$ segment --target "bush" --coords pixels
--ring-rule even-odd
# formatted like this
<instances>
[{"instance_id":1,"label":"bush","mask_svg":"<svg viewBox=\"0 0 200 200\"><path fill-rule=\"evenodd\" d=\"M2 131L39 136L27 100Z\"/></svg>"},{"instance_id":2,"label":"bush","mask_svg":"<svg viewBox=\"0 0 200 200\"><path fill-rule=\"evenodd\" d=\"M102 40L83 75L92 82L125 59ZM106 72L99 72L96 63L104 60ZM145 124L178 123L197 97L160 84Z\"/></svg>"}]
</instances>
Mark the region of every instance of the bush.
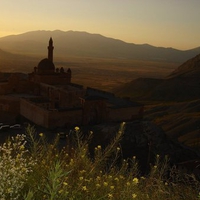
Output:
<instances>
[{"instance_id":1,"label":"bush","mask_svg":"<svg viewBox=\"0 0 200 200\"><path fill-rule=\"evenodd\" d=\"M44 134L40 133L38 138L33 127L29 126L26 131L26 136L19 134L16 138L12 138L2 145L0 149L1 154L0 161L0 175L1 180L0 185L1 199L10 200L14 199L37 200L92 200L105 200L109 199L120 200L128 200L132 199L145 200L149 199L154 200L177 200L182 199L193 200L198 199L198 189L199 185L194 177L190 177L189 182L184 182L181 175L172 172L178 171L169 168L167 159L161 162L158 155L154 164L151 168L150 173L145 177L141 177L137 165L137 161L135 157L131 159L119 161L121 150L118 145L123 133L125 123L123 123L115 139L104 150L99 144L94 151L94 159L90 158L88 147L92 132L88 138L83 140L81 134L80 129L76 126L73 135L73 147L68 145L60 151L56 146L58 139L57 137L53 143L47 143Z\"/></svg>"}]
</instances>

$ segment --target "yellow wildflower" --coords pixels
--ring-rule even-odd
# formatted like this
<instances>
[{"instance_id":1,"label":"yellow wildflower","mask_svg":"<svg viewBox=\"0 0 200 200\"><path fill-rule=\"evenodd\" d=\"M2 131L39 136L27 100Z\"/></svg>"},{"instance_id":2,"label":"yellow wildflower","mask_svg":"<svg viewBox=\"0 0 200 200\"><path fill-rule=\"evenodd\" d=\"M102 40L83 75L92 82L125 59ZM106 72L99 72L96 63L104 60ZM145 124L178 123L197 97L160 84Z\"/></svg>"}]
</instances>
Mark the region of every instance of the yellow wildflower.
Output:
<instances>
[{"instance_id":1,"label":"yellow wildflower","mask_svg":"<svg viewBox=\"0 0 200 200\"><path fill-rule=\"evenodd\" d=\"M115 187L114 186L110 186L110 188L112 191Z\"/></svg>"},{"instance_id":2,"label":"yellow wildflower","mask_svg":"<svg viewBox=\"0 0 200 200\"><path fill-rule=\"evenodd\" d=\"M69 184L67 182L63 182L63 185L67 186Z\"/></svg>"},{"instance_id":3,"label":"yellow wildflower","mask_svg":"<svg viewBox=\"0 0 200 200\"><path fill-rule=\"evenodd\" d=\"M112 179L112 176L110 175L107 177L110 179Z\"/></svg>"},{"instance_id":4,"label":"yellow wildflower","mask_svg":"<svg viewBox=\"0 0 200 200\"><path fill-rule=\"evenodd\" d=\"M83 177L79 177L79 180L83 180Z\"/></svg>"},{"instance_id":5,"label":"yellow wildflower","mask_svg":"<svg viewBox=\"0 0 200 200\"><path fill-rule=\"evenodd\" d=\"M61 190L59 190L58 194L59 192L59 194L63 193L63 192L62 188Z\"/></svg>"},{"instance_id":6,"label":"yellow wildflower","mask_svg":"<svg viewBox=\"0 0 200 200\"><path fill-rule=\"evenodd\" d=\"M43 137L43 133L40 133L39 136L42 137Z\"/></svg>"},{"instance_id":7,"label":"yellow wildflower","mask_svg":"<svg viewBox=\"0 0 200 200\"><path fill-rule=\"evenodd\" d=\"M120 179L116 177L114 180L118 182L119 180Z\"/></svg>"},{"instance_id":8,"label":"yellow wildflower","mask_svg":"<svg viewBox=\"0 0 200 200\"><path fill-rule=\"evenodd\" d=\"M134 199L138 196L136 194L132 194L132 198Z\"/></svg>"},{"instance_id":9,"label":"yellow wildflower","mask_svg":"<svg viewBox=\"0 0 200 200\"><path fill-rule=\"evenodd\" d=\"M83 186L82 189L83 191L87 191L87 187L85 186Z\"/></svg>"},{"instance_id":10,"label":"yellow wildflower","mask_svg":"<svg viewBox=\"0 0 200 200\"><path fill-rule=\"evenodd\" d=\"M124 176L120 175L119 177L120 179L124 179Z\"/></svg>"},{"instance_id":11,"label":"yellow wildflower","mask_svg":"<svg viewBox=\"0 0 200 200\"><path fill-rule=\"evenodd\" d=\"M105 185L103 186L108 186L108 183L106 182L102 183Z\"/></svg>"},{"instance_id":12,"label":"yellow wildflower","mask_svg":"<svg viewBox=\"0 0 200 200\"><path fill-rule=\"evenodd\" d=\"M108 195L108 198L113 198L113 196L110 192Z\"/></svg>"},{"instance_id":13,"label":"yellow wildflower","mask_svg":"<svg viewBox=\"0 0 200 200\"><path fill-rule=\"evenodd\" d=\"M77 126L73 129L75 129L75 131L79 131L81 129Z\"/></svg>"},{"instance_id":14,"label":"yellow wildflower","mask_svg":"<svg viewBox=\"0 0 200 200\"><path fill-rule=\"evenodd\" d=\"M20 148L20 150L24 150L25 146L24 148L24 145L21 145Z\"/></svg>"},{"instance_id":15,"label":"yellow wildflower","mask_svg":"<svg viewBox=\"0 0 200 200\"><path fill-rule=\"evenodd\" d=\"M129 186L130 186L130 182L127 182L126 185Z\"/></svg>"},{"instance_id":16,"label":"yellow wildflower","mask_svg":"<svg viewBox=\"0 0 200 200\"><path fill-rule=\"evenodd\" d=\"M139 181L138 178L134 178L133 181L134 184L138 184Z\"/></svg>"},{"instance_id":17,"label":"yellow wildflower","mask_svg":"<svg viewBox=\"0 0 200 200\"><path fill-rule=\"evenodd\" d=\"M100 180L101 178L102 177L98 176L97 175L96 180Z\"/></svg>"},{"instance_id":18,"label":"yellow wildflower","mask_svg":"<svg viewBox=\"0 0 200 200\"><path fill-rule=\"evenodd\" d=\"M100 184L96 184L96 186L98 189L101 185Z\"/></svg>"}]
</instances>

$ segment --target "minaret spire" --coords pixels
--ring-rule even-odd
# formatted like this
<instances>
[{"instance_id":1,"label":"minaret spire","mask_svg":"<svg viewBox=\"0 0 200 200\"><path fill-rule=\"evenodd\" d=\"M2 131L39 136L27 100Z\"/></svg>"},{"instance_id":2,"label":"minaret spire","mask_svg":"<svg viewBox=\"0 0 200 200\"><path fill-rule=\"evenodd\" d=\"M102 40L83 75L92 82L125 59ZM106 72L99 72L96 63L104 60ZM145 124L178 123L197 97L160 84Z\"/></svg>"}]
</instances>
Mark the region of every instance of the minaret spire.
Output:
<instances>
[{"instance_id":1,"label":"minaret spire","mask_svg":"<svg viewBox=\"0 0 200 200\"><path fill-rule=\"evenodd\" d=\"M54 49L52 37L51 37L49 41L48 52L48 59L52 61L53 63L53 49Z\"/></svg>"}]
</instances>

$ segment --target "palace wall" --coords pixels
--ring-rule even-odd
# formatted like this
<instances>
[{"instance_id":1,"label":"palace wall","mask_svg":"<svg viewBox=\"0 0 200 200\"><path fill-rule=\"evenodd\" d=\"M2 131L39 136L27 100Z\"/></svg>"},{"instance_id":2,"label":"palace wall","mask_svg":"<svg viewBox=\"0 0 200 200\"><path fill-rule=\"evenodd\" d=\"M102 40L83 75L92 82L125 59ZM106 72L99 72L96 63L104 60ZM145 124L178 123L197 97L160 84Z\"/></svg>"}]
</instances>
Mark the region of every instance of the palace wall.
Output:
<instances>
[{"instance_id":1,"label":"palace wall","mask_svg":"<svg viewBox=\"0 0 200 200\"><path fill-rule=\"evenodd\" d=\"M71 126L80 125L82 122L82 108L68 110L62 111L53 110L51 111L48 110L35 104L24 99L21 99L20 104L20 112L22 116L23 116L34 123L38 125L40 125L47 128L53 128L58 127Z\"/></svg>"},{"instance_id":2,"label":"palace wall","mask_svg":"<svg viewBox=\"0 0 200 200\"><path fill-rule=\"evenodd\" d=\"M60 74L59 72L58 74L54 73L53 75L49 74L47 75L41 74L43 75L37 74L32 74L30 75L30 79L35 82L41 83L52 84L60 84L62 85L67 84L71 82L71 79L68 73Z\"/></svg>"},{"instance_id":3,"label":"palace wall","mask_svg":"<svg viewBox=\"0 0 200 200\"><path fill-rule=\"evenodd\" d=\"M63 111L53 111L49 112L48 125L49 128L60 127L65 127L76 126L82 124L82 109L80 108L78 109L69 110Z\"/></svg>"},{"instance_id":4,"label":"palace wall","mask_svg":"<svg viewBox=\"0 0 200 200\"><path fill-rule=\"evenodd\" d=\"M16 121L16 117L19 115L20 111L19 106L20 108L20 99L15 97L10 96L6 96L2 95L0 97L0 122L7 123L15 123Z\"/></svg>"},{"instance_id":5,"label":"palace wall","mask_svg":"<svg viewBox=\"0 0 200 200\"><path fill-rule=\"evenodd\" d=\"M44 127L48 128L48 111L43 108L24 99L21 99L20 102L20 114L29 120L38 125L40 125Z\"/></svg>"}]
</instances>

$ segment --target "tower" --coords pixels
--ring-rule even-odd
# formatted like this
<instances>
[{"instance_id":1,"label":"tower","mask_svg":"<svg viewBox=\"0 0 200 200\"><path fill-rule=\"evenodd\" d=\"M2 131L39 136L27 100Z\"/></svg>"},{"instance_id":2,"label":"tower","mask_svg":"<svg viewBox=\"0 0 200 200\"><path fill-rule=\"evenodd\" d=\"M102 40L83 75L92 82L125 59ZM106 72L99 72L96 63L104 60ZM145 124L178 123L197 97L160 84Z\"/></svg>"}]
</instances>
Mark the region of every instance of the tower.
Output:
<instances>
[{"instance_id":1,"label":"tower","mask_svg":"<svg viewBox=\"0 0 200 200\"><path fill-rule=\"evenodd\" d=\"M54 46L53 48L53 43L52 36L49 41L48 52L48 58L52 63L53 61L53 52Z\"/></svg>"}]
</instances>

